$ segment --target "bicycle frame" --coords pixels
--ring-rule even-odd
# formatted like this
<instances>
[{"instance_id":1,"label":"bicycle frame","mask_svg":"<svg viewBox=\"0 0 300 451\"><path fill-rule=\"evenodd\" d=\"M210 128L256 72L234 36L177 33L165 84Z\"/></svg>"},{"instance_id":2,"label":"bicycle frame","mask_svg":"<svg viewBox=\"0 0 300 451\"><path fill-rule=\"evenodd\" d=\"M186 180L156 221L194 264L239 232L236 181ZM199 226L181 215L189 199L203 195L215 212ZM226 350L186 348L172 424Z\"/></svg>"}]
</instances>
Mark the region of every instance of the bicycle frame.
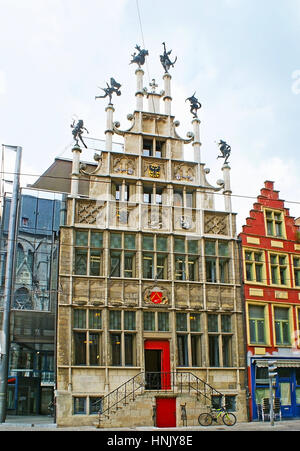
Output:
<instances>
[{"instance_id":1,"label":"bicycle frame","mask_svg":"<svg viewBox=\"0 0 300 451\"><path fill-rule=\"evenodd\" d=\"M226 414L228 412L223 408L220 408L216 409L211 409L211 413L213 418L213 420L217 422L219 417L220 417L222 413Z\"/></svg>"}]
</instances>

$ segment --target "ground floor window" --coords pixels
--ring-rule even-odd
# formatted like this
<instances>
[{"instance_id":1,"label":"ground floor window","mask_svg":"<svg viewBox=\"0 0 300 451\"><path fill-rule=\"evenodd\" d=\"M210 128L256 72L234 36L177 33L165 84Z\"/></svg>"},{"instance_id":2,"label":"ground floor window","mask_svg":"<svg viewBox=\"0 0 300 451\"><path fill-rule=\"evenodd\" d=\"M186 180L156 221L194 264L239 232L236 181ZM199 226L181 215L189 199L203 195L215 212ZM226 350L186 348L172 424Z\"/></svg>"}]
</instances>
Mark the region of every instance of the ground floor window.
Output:
<instances>
[{"instance_id":1,"label":"ground floor window","mask_svg":"<svg viewBox=\"0 0 300 451\"><path fill-rule=\"evenodd\" d=\"M212 398L212 406L214 409L218 409L222 407L222 406L226 407L227 410L233 412L237 410L236 407L236 395L225 395L224 398L220 395L213 395Z\"/></svg>"},{"instance_id":2,"label":"ground floor window","mask_svg":"<svg viewBox=\"0 0 300 451\"><path fill-rule=\"evenodd\" d=\"M82 396L78 397L73 397L73 414L76 415L95 415L99 414L99 410L101 413L102 407L102 397L93 396L87 397Z\"/></svg>"}]
</instances>

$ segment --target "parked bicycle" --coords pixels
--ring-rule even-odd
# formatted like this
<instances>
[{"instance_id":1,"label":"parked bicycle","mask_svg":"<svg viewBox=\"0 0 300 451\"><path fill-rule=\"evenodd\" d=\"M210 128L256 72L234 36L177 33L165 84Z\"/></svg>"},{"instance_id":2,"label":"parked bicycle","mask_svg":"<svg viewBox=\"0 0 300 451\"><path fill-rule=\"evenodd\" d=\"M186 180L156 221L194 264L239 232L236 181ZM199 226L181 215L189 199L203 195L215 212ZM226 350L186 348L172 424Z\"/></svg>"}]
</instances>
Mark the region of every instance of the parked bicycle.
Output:
<instances>
[{"instance_id":1,"label":"parked bicycle","mask_svg":"<svg viewBox=\"0 0 300 451\"><path fill-rule=\"evenodd\" d=\"M220 407L222 408L215 409L211 408L209 413L201 413L198 418L198 421L200 425L205 426L210 426L213 422L218 422L219 417L221 417L223 422L226 426L233 426L236 422L237 421L236 417L232 412L228 412L226 408L224 407Z\"/></svg>"}]
</instances>

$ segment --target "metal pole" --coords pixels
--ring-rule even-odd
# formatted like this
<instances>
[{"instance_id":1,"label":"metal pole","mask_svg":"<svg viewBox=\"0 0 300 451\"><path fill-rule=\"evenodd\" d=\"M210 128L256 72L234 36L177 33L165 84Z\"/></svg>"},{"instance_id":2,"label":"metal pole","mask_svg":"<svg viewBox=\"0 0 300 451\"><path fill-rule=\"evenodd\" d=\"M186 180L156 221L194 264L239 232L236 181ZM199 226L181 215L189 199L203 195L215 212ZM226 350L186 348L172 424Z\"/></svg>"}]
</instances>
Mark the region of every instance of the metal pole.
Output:
<instances>
[{"instance_id":1,"label":"metal pole","mask_svg":"<svg viewBox=\"0 0 300 451\"><path fill-rule=\"evenodd\" d=\"M21 147L13 146L4 146L16 151L15 169L14 173L13 190L10 211L7 251L4 295L3 318L3 325L2 334L0 342L0 423L5 423L7 406L7 384L8 376L9 356L10 334L10 313L13 277L14 262L15 244L17 224L18 201L20 178L20 173L22 149Z\"/></svg>"},{"instance_id":2,"label":"metal pole","mask_svg":"<svg viewBox=\"0 0 300 451\"><path fill-rule=\"evenodd\" d=\"M269 377L269 381L270 397L269 395L270 403L270 420L271 426L274 426L274 411L273 394L273 377Z\"/></svg>"}]
</instances>

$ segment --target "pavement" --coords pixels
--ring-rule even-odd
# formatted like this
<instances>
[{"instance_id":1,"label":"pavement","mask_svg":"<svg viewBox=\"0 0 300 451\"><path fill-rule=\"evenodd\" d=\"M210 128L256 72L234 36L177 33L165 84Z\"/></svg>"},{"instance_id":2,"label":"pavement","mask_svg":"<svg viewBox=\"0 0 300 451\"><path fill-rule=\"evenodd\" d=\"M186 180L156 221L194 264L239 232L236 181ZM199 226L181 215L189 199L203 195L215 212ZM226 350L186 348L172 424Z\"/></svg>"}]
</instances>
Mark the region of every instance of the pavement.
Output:
<instances>
[{"instance_id":1,"label":"pavement","mask_svg":"<svg viewBox=\"0 0 300 451\"><path fill-rule=\"evenodd\" d=\"M201 431L232 431L230 432L239 431L288 431L292 432L300 431L300 419L276 421L273 426L268 422L238 422L233 426L228 427L222 424L218 424L206 427L198 426L179 426L175 428L140 427L130 428L112 428L114 429L102 428L98 429L94 426L68 427L57 427L52 417L46 416L12 416L8 415L4 423L0 423L0 431L72 431L105 431L106 435L115 431L119 431L123 434L127 431L141 433L150 431L153 434L159 432L167 432L172 431L178 433L184 433L185 435L189 432L194 433Z\"/></svg>"}]
</instances>

